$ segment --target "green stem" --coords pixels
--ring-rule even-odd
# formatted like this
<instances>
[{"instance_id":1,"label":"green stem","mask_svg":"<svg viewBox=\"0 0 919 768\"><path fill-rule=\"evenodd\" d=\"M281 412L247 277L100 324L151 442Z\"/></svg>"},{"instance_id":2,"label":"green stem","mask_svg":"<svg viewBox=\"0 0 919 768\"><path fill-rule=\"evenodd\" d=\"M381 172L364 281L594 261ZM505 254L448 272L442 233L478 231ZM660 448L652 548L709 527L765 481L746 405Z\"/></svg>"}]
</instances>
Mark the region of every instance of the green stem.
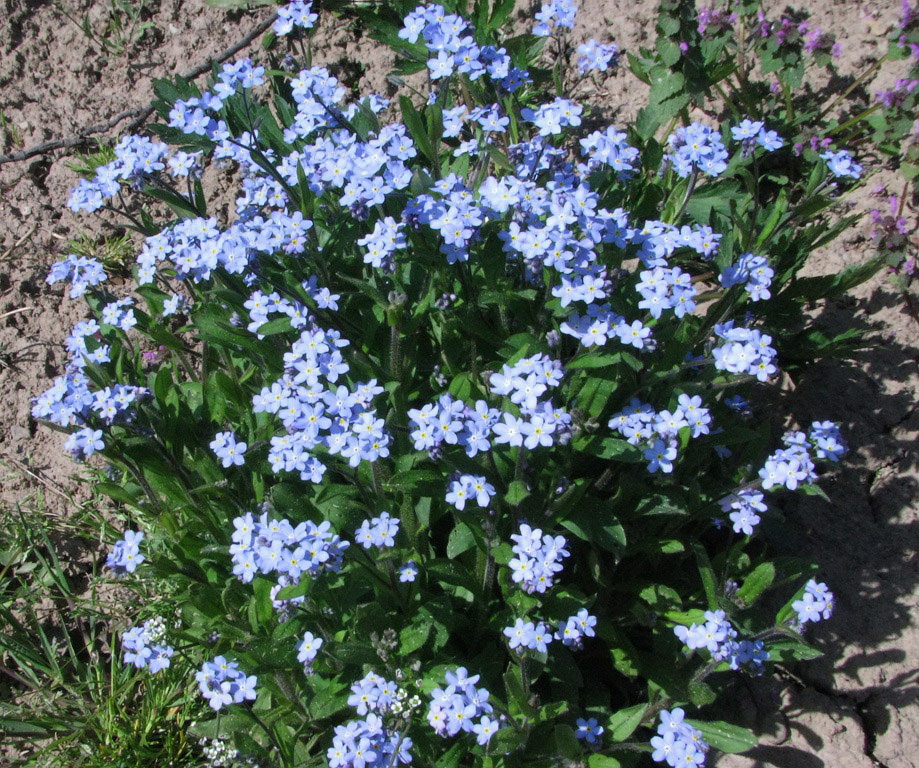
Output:
<instances>
[{"instance_id":1,"label":"green stem","mask_svg":"<svg viewBox=\"0 0 919 768\"><path fill-rule=\"evenodd\" d=\"M672 221L673 225L677 225L684 213L695 188L699 174L698 169L694 164L686 191L680 207Z\"/></svg>"},{"instance_id":2,"label":"green stem","mask_svg":"<svg viewBox=\"0 0 919 768\"><path fill-rule=\"evenodd\" d=\"M825 107L815 119L814 123L818 124L835 106L843 101L856 89L881 68L882 64L885 59L879 59L867 68L852 84L852 85L836 97L830 104Z\"/></svg>"}]
</instances>

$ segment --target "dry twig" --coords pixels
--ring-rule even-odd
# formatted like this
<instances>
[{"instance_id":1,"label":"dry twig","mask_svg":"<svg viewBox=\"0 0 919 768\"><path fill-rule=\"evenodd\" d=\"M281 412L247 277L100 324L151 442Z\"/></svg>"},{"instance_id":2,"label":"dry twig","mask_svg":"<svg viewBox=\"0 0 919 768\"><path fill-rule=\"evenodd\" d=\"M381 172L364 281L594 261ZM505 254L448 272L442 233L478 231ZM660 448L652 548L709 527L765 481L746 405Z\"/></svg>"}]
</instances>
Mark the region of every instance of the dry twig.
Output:
<instances>
[{"instance_id":1,"label":"dry twig","mask_svg":"<svg viewBox=\"0 0 919 768\"><path fill-rule=\"evenodd\" d=\"M144 107L126 110L114 116L105 122L89 126L81 130L77 136L49 141L6 155L0 156L0 165L13 162L18 162L59 149L71 148L84 144L92 135L106 133L124 120L131 118L126 131L131 132L143 123L154 112L152 104ZM273 15L258 24L253 30L237 43L214 57L210 58L194 69L180 76L185 79L192 79L210 71L215 64L219 64L236 54L269 28L275 19Z\"/></svg>"}]
</instances>

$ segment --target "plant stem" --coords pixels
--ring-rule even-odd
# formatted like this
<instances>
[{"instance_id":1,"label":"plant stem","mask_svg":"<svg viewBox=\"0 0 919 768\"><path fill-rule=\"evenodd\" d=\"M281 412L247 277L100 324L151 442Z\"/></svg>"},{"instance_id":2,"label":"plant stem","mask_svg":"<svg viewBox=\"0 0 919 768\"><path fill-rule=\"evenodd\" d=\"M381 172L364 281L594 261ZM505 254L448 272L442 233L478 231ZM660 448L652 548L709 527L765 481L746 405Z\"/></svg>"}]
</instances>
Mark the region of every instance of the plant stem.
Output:
<instances>
[{"instance_id":1,"label":"plant stem","mask_svg":"<svg viewBox=\"0 0 919 768\"><path fill-rule=\"evenodd\" d=\"M673 219L673 224L677 225L684 213L695 188L698 178L698 169L694 164L686 191L680 207Z\"/></svg>"}]
</instances>

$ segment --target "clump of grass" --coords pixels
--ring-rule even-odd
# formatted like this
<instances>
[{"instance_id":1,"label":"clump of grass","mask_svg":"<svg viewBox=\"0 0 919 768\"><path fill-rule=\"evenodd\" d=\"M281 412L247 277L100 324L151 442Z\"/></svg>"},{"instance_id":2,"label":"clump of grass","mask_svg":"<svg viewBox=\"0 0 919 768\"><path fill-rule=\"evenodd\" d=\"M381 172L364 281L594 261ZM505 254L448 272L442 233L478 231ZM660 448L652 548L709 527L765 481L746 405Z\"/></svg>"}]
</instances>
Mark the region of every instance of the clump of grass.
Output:
<instances>
[{"instance_id":1,"label":"clump of grass","mask_svg":"<svg viewBox=\"0 0 919 768\"><path fill-rule=\"evenodd\" d=\"M96 588L94 569L72 575L56 553L50 519L43 509L42 496L37 493L26 504L0 509L0 527L4 534L0 557L0 743L4 744L0 762L11 767L77 765L100 768L160 765L187 766L196 764L197 745L186 734L195 710L186 692L163 680L139 675L134 668L121 662L117 637L122 622Z\"/></svg>"},{"instance_id":2,"label":"clump of grass","mask_svg":"<svg viewBox=\"0 0 919 768\"><path fill-rule=\"evenodd\" d=\"M23 146L23 141L21 132L16 125L12 123L4 110L0 109L0 151L19 148Z\"/></svg>"},{"instance_id":3,"label":"clump of grass","mask_svg":"<svg viewBox=\"0 0 919 768\"><path fill-rule=\"evenodd\" d=\"M114 149L97 138L97 147L94 152L78 153L73 161L66 163L66 167L83 178L88 179L94 179L99 168L115 160L116 156Z\"/></svg>"},{"instance_id":4,"label":"clump of grass","mask_svg":"<svg viewBox=\"0 0 919 768\"><path fill-rule=\"evenodd\" d=\"M61 2L54 2L55 9L82 30L88 40L103 52L118 55L134 48L147 36L149 31L155 29L155 25L149 18L155 10L156 3L145 0L110 0L108 10L101 25L94 25L88 13L79 17L74 10Z\"/></svg>"},{"instance_id":5,"label":"clump of grass","mask_svg":"<svg viewBox=\"0 0 919 768\"><path fill-rule=\"evenodd\" d=\"M79 256L85 256L98 260L110 271L125 271L134 258L134 247L131 237L127 234L107 236L100 239L92 236L85 232L81 232L78 236L68 241L69 252Z\"/></svg>"}]
</instances>

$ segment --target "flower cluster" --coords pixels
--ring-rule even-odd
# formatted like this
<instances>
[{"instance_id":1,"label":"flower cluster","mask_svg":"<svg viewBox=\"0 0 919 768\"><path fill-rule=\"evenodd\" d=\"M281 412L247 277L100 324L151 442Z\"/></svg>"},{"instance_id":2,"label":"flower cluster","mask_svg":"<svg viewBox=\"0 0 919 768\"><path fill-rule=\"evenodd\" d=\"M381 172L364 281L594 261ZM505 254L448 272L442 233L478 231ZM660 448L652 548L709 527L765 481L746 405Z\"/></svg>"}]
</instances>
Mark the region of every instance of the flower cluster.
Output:
<instances>
[{"instance_id":1,"label":"flower cluster","mask_svg":"<svg viewBox=\"0 0 919 768\"><path fill-rule=\"evenodd\" d=\"M837 462L841 459L847 449L846 443L842 436L839 426L832 421L812 422L807 438L817 458Z\"/></svg>"},{"instance_id":2,"label":"flower cluster","mask_svg":"<svg viewBox=\"0 0 919 768\"><path fill-rule=\"evenodd\" d=\"M581 75L591 71L605 72L610 69L615 69L619 63L619 49L614 43L600 44L595 39L591 39L577 47L578 58L576 64Z\"/></svg>"},{"instance_id":3,"label":"flower cluster","mask_svg":"<svg viewBox=\"0 0 919 768\"><path fill-rule=\"evenodd\" d=\"M165 632L165 622L160 617L146 621L142 626L136 626L122 633L122 645L125 651L124 658L125 663L130 664L139 669L147 668L152 673L156 673L169 667L174 650L171 646L158 644L163 639Z\"/></svg>"},{"instance_id":4,"label":"flower cluster","mask_svg":"<svg viewBox=\"0 0 919 768\"><path fill-rule=\"evenodd\" d=\"M778 136L777 132L766 130L764 122L744 119L740 124L731 128L733 140L742 142L745 147L751 148L756 144L769 151L774 151L784 146L784 141Z\"/></svg>"},{"instance_id":5,"label":"flower cluster","mask_svg":"<svg viewBox=\"0 0 919 768\"><path fill-rule=\"evenodd\" d=\"M240 753L228 740L216 738L211 740L203 738L198 741L203 756L208 762L209 768L258 768L258 764L250 758L243 757Z\"/></svg>"},{"instance_id":6,"label":"flower cluster","mask_svg":"<svg viewBox=\"0 0 919 768\"><path fill-rule=\"evenodd\" d=\"M714 37L724 32L731 31L739 18L738 14L725 9L713 9L704 7L698 9L698 30L699 34L709 38Z\"/></svg>"},{"instance_id":7,"label":"flower cluster","mask_svg":"<svg viewBox=\"0 0 919 768\"><path fill-rule=\"evenodd\" d=\"M699 123L693 123L688 126L681 127L668 137L669 152L665 155L665 159L673 168L675 173L681 178L687 178L695 171L701 171L710 176L717 176L726 170L728 154L719 133L709 127Z\"/></svg>"},{"instance_id":8,"label":"flower cluster","mask_svg":"<svg viewBox=\"0 0 919 768\"><path fill-rule=\"evenodd\" d=\"M246 443L241 441L237 441L235 436L231 431L218 432L214 439L210 442L209 447L221 461L223 468L228 468L232 466L240 466L244 464L244 455L248 447Z\"/></svg>"},{"instance_id":9,"label":"flower cluster","mask_svg":"<svg viewBox=\"0 0 919 768\"><path fill-rule=\"evenodd\" d=\"M919 87L919 79L902 78L898 78L893 88L886 91L878 91L876 95L879 103L888 108L903 106L909 98Z\"/></svg>"},{"instance_id":10,"label":"flower cluster","mask_svg":"<svg viewBox=\"0 0 919 768\"><path fill-rule=\"evenodd\" d=\"M106 282L107 276L101 263L89 257L70 254L63 260L53 264L46 279L47 284L55 284L62 281L68 282L71 287L69 293L69 298L78 298L84 295L87 289Z\"/></svg>"},{"instance_id":11,"label":"flower cluster","mask_svg":"<svg viewBox=\"0 0 919 768\"><path fill-rule=\"evenodd\" d=\"M303 331L284 358L286 369L283 377L270 386L266 386L253 399L253 411L279 415L286 433L271 438L268 459L274 472L298 472L301 479L315 483L321 482L326 470L325 464L313 454L322 445L330 455L345 458L351 467L357 467L361 461L372 461L389 455L390 436L384 427L384 422L370 406L374 397L384 391L374 380L356 384L352 390L339 381L349 370L340 350L348 344L336 331L326 331L314 326Z\"/></svg>"},{"instance_id":12,"label":"flower cluster","mask_svg":"<svg viewBox=\"0 0 919 768\"><path fill-rule=\"evenodd\" d=\"M872 227L870 234L876 248L880 251L895 253L899 253L910 244L910 224L906 217L902 215L901 198L896 195L890 195L888 199L888 210L884 212L876 209L871 211Z\"/></svg>"},{"instance_id":13,"label":"flower cluster","mask_svg":"<svg viewBox=\"0 0 919 768\"><path fill-rule=\"evenodd\" d=\"M677 456L678 435L681 429L688 428L690 436L696 438L709 433L712 420L709 409L703 406L701 396L691 396L684 393L677 397L677 406L673 411L665 410L658 412L649 404L644 404L633 398L627 406L612 416L608 423L610 429L619 433L632 445L645 446L644 455L648 462L648 471L654 473L659 471L669 475L673 470L673 463Z\"/></svg>"},{"instance_id":14,"label":"flower cluster","mask_svg":"<svg viewBox=\"0 0 919 768\"><path fill-rule=\"evenodd\" d=\"M210 707L216 711L232 703L239 703L255 700L257 680L255 675L247 676L239 667L237 662L229 662L222 656L218 656L211 662L205 662L195 676L202 696L207 700Z\"/></svg>"},{"instance_id":15,"label":"flower cluster","mask_svg":"<svg viewBox=\"0 0 919 768\"><path fill-rule=\"evenodd\" d=\"M752 536L754 528L760 523L761 519L758 513L765 512L768 508L763 501L764 497L761 492L750 490L742 490L724 497L718 501L723 513L727 513L732 524L734 532Z\"/></svg>"},{"instance_id":16,"label":"flower cluster","mask_svg":"<svg viewBox=\"0 0 919 768\"><path fill-rule=\"evenodd\" d=\"M617 172L621 180L628 180L636 170L640 154L638 150L627 143L627 134L617 130L612 125L605 129L592 132L580 140L581 154L589 159L587 163L578 170L585 175L596 169L606 166ZM619 214L625 215L620 209Z\"/></svg>"},{"instance_id":17,"label":"flower cluster","mask_svg":"<svg viewBox=\"0 0 919 768\"><path fill-rule=\"evenodd\" d=\"M137 568L145 559L144 555L140 554L139 547L144 537L144 532L126 530L123 539L115 543L112 550L107 556L106 567L110 568L116 576L135 572Z\"/></svg>"},{"instance_id":18,"label":"flower cluster","mask_svg":"<svg viewBox=\"0 0 919 768\"><path fill-rule=\"evenodd\" d=\"M465 667L460 667L453 671L447 671L445 677L445 688L439 687L430 692L431 700L427 714L427 720L436 733L444 737L455 736L461 732L474 733L480 745L487 745L493 735L500 727L500 721L488 716L493 712L493 707L488 701L490 694L486 689L475 687L480 675L469 676Z\"/></svg>"},{"instance_id":19,"label":"flower cluster","mask_svg":"<svg viewBox=\"0 0 919 768\"><path fill-rule=\"evenodd\" d=\"M724 341L712 350L715 367L720 370L739 375L747 375L755 377L758 381L765 382L778 371L774 363L777 352L771 345L772 337L752 328L735 327L733 321L714 325L715 335Z\"/></svg>"},{"instance_id":20,"label":"flower cluster","mask_svg":"<svg viewBox=\"0 0 919 768\"><path fill-rule=\"evenodd\" d=\"M834 608L834 598L833 594L824 583L811 579L806 583L804 593L801 598L793 603L792 607L796 614L798 623L802 626L809 622L814 622L831 618Z\"/></svg>"},{"instance_id":21,"label":"flower cluster","mask_svg":"<svg viewBox=\"0 0 919 768\"><path fill-rule=\"evenodd\" d=\"M101 319L103 323L118 329L126 333L137 324L137 319L133 310L134 301L131 297L126 297L121 299L110 302L103 307L101 314Z\"/></svg>"},{"instance_id":22,"label":"flower cluster","mask_svg":"<svg viewBox=\"0 0 919 768\"><path fill-rule=\"evenodd\" d=\"M491 449L492 444L532 448L566 441L570 435L571 414L554 407L550 401L542 398L549 390L559 385L563 375L562 365L544 354L520 360L511 366L505 365L500 372L491 374L487 384L492 394L505 397L521 412L519 417L510 412L489 407L486 401L480 400L470 407L446 394L440 397L437 403L409 410L408 415L414 427L411 436L416 450L427 450L432 457L438 457L447 446L456 445L465 449L467 455L471 457ZM481 507L483 497L474 483L480 478L472 477L473 487ZM489 496L494 494L483 485L481 493ZM451 484L451 493L456 489Z\"/></svg>"},{"instance_id":23,"label":"flower cluster","mask_svg":"<svg viewBox=\"0 0 919 768\"><path fill-rule=\"evenodd\" d=\"M408 693L394 682L388 681L371 671L351 687L351 695L347 702L365 719L353 720L335 727L333 743L327 752L330 768L382 768L396 763L407 764L412 762L411 748L413 744L411 738L395 732L384 723L383 717L388 713L400 713L407 707L411 709L421 704L416 697L409 698Z\"/></svg>"},{"instance_id":24,"label":"flower cluster","mask_svg":"<svg viewBox=\"0 0 919 768\"><path fill-rule=\"evenodd\" d=\"M824 54L828 54L837 59L841 54L841 45L835 40L835 36L830 33L824 32L818 27L813 27L807 22L802 22L798 28L798 33L805 37L803 45L803 50L813 55Z\"/></svg>"},{"instance_id":25,"label":"flower cluster","mask_svg":"<svg viewBox=\"0 0 919 768\"><path fill-rule=\"evenodd\" d=\"M850 178L856 180L861 178L862 168L859 164L855 163L849 152L845 150L834 152L828 150L819 156L827 162L829 170L835 178Z\"/></svg>"},{"instance_id":26,"label":"flower cluster","mask_svg":"<svg viewBox=\"0 0 919 768\"><path fill-rule=\"evenodd\" d=\"M281 587L296 585L304 573L314 575L326 571L336 572L340 567L343 555L350 544L331 532L331 525L327 520L317 524L307 520L295 526L285 519L279 520L268 517L267 511L256 520L250 512L234 519L233 542L229 550L232 556L233 572L243 583L250 583L257 573L266 574L279 573L278 582Z\"/></svg>"},{"instance_id":27,"label":"flower cluster","mask_svg":"<svg viewBox=\"0 0 919 768\"><path fill-rule=\"evenodd\" d=\"M526 650L531 650L546 654L548 645L555 639L561 641L565 646L576 650L582 648L584 637L594 637L597 619L585 609L581 609L578 614L558 623L556 632L542 622L530 622L520 618L516 619L514 625L506 627L502 632L507 639L509 648L521 654Z\"/></svg>"},{"instance_id":28,"label":"flower cluster","mask_svg":"<svg viewBox=\"0 0 919 768\"><path fill-rule=\"evenodd\" d=\"M836 58L841 54L841 48L832 35L821 31L817 26L812 28L808 21L799 21L784 15L774 22L767 20L765 12L761 10L758 13L760 37L769 40L779 47L800 45L803 50L814 55L821 54L829 54Z\"/></svg>"},{"instance_id":29,"label":"flower cluster","mask_svg":"<svg viewBox=\"0 0 919 768\"><path fill-rule=\"evenodd\" d=\"M417 565L414 561L410 561L402 566L399 571L399 581L403 583L410 583L415 581L419 573L419 569Z\"/></svg>"},{"instance_id":30,"label":"flower cluster","mask_svg":"<svg viewBox=\"0 0 919 768\"><path fill-rule=\"evenodd\" d=\"M513 582L520 585L523 590L529 594L536 593L543 593L552 588L556 576L563 568L561 560L569 556L566 539L560 536L543 535L542 530L524 523L520 525L519 533L510 535L514 543L512 550L516 557L510 560L509 565L511 569Z\"/></svg>"},{"instance_id":31,"label":"flower cluster","mask_svg":"<svg viewBox=\"0 0 919 768\"><path fill-rule=\"evenodd\" d=\"M390 548L395 546L395 537L398 533L400 522L398 518L391 517L388 512L382 512L379 516L369 520L364 520L355 534L355 541L366 550L375 546L381 548Z\"/></svg>"},{"instance_id":32,"label":"flower cluster","mask_svg":"<svg viewBox=\"0 0 919 768\"><path fill-rule=\"evenodd\" d=\"M238 88L247 89L263 85L265 81L265 68L256 65L249 59L241 59L223 66L218 76L218 81L210 92L205 92L202 96L176 101L169 115L169 125L190 136L204 136L217 143L224 143L215 156L243 160L251 159L246 145L251 144L253 137L249 134L242 143L241 147L230 147L230 133L225 121L216 116L223 107L226 101L235 94Z\"/></svg>"},{"instance_id":33,"label":"flower cluster","mask_svg":"<svg viewBox=\"0 0 919 768\"><path fill-rule=\"evenodd\" d=\"M65 450L69 453L72 459L76 461L84 461L98 451L104 450L105 446L102 430L89 427L84 427L73 433L66 440L64 446Z\"/></svg>"},{"instance_id":34,"label":"flower cluster","mask_svg":"<svg viewBox=\"0 0 919 768\"><path fill-rule=\"evenodd\" d=\"M676 317L682 318L696 307L695 299L696 291L691 282L691 276L677 267L670 268L654 267L653 269L642 271L635 290L643 297L637 306L642 309L646 309L652 318L659 319L665 310L673 310Z\"/></svg>"},{"instance_id":35,"label":"flower cluster","mask_svg":"<svg viewBox=\"0 0 919 768\"><path fill-rule=\"evenodd\" d=\"M762 640L737 640L738 634L722 610L705 612L705 624L693 624L688 627L680 625L674 628L674 633L689 650L704 649L709 651L713 661L727 663L733 671L746 666L752 673L759 673L765 661L769 659L769 654Z\"/></svg>"},{"instance_id":36,"label":"flower cluster","mask_svg":"<svg viewBox=\"0 0 919 768\"><path fill-rule=\"evenodd\" d=\"M726 289L736 285L743 285L752 302L770 298L771 294L769 290L774 273L766 257L745 253L740 256L734 264L726 268L719 276L719 281Z\"/></svg>"},{"instance_id":37,"label":"flower cluster","mask_svg":"<svg viewBox=\"0 0 919 768\"><path fill-rule=\"evenodd\" d=\"M566 621L558 623L558 629L555 634L555 638L561 641L566 647L577 649L582 647L584 638L595 636L594 628L597 623L597 618L589 613L587 609L583 608L574 616L569 617Z\"/></svg>"},{"instance_id":38,"label":"flower cluster","mask_svg":"<svg viewBox=\"0 0 919 768\"><path fill-rule=\"evenodd\" d=\"M527 622L521 618L517 618L513 626L506 627L503 631L508 640L508 646L511 650L515 650L521 654L527 649L536 651L540 653L546 653L548 644L552 642L553 636L551 629L545 624L541 622Z\"/></svg>"},{"instance_id":39,"label":"flower cluster","mask_svg":"<svg viewBox=\"0 0 919 768\"><path fill-rule=\"evenodd\" d=\"M547 137L561 134L566 128L580 126L583 109L580 105L570 100L558 97L553 101L544 104L535 109L524 108L521 112L522 118L531 123L537 128L539 136Z\"/></svg>"},{"instance_id":40,"label":"flower cluster","mask_svg":"<svg viewBox=\"0 0 919 768\"><path fill-rule=\"evenodd\" d=\"M483 47L478 46L471 35L466 20L459 16L445 13L443 8L437 4L418 7L404 18L404 27L398 33L400 38L414 44L421 38L432 57L428 60L427 65L432 81L447 77L455 72L464 74L471 80L475 80L487 74L505 92L514 92L529 80L529 74L512 66L510 57L503 48Z\"/></svg>"},{"instance_id":41,"label":"flower cluster","mask_svg":"<svg viewBox=\"0 0 919 768\"><path fill-rule=\"evenodd\" d=\"M288 35L296 29L309 29L313 27L318 19L318 14L312 12L312 2L308 0L292 0L288 5L282 6L277 10L277 18L273 26L273 31L280 36Z\"/></svg>"},{"instance_id":42,"label":"flower cluster","mask_svg":"<svg viewBox=\"0 0 919 768\"><path fill-rule=\"evenodd\" d=\"M463 511L468 500L473 499L479 507L484 508L488 507L490 500L496 493L495 488L488 482L484 476L476 476L465 474L450 482L445 500L452 505L459 511Z\"/></svg>"},{"instance_id":43,"label":"flower cluster","mask_svg":"<svg viewBox=\"0 0 919 768\"><path fill-rule=\"evenodd\" d=\"M684 721L684 710L680 707L669 711L665 710L660 713L660 722L657 729L657 736L651 739L652 759L656 762L665 762L674 768L685 766L703 766L709 746L702 738L701 732Z\"/></svg>"},{"instance_id":44,"label":"flower cluster","mask_svg":"<svg viewBox=\"0 0 919 768\"><path fill-rule=\"evenodd\" d=\"M167 144L137 135L130 135L121 139L114 149L115 160L98 167L93 180L82 179L72 192L68 204L72 212L94 212L103 207L109 199L117 196L124 182L135 188L140 188L145 181L166 167L164 161L168 152Z\"/></svg>"},{"instance_id":45,"label":"flower cluster","mask_svg":"<svg viewBox=\"0 0 919 768\"><path fill-rule=\"evenodd\" d=\"M578 8L577 3L573 0L552 0L542 5L539 11L535 14L535 18L538 23L533 26L532 34L538 37L549 37L556 29L572 29Z\"/></svg>"},{"instance_id":46,"label":"flower cluster","mask_svg":"<svg viewBox=\"0 0 919 768\"><path fill-rule=\"evenodd\" d=\"M387 216L375 223L374 228L372 232L357 240L357 244L364 249L364 262L377 269L389 272L395 269L394 258L395 252L406 248L407 242L405 237L403 223L395 221L392 217Z\"/></svg>"}]
</instances>

